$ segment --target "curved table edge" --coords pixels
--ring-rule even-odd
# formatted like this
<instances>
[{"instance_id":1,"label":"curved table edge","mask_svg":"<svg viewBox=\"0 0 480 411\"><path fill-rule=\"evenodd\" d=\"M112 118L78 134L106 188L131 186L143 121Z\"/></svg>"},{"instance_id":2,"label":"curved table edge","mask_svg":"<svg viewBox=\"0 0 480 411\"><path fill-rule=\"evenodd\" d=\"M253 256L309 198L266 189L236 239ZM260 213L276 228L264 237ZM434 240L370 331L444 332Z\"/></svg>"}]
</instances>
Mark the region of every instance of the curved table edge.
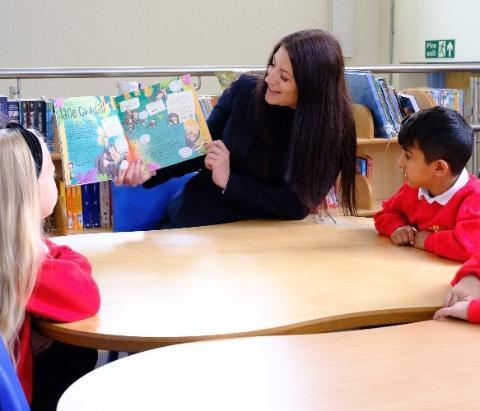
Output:
<instances>
[{"instance_id":1,"label":"curved table edge","mask_svg":"<svg viewBox=\"0 0 480 411\"><path fill-rule=\"evenodd\" d=\"M265 329L233 333L191 336L165 337L149 337L125 336L93 333L65 328L61 323L55 323L45 320L35 320L34 325L35 329L43 335L54 340L68 344L90 348L122 352L138 352L170 345L190 342L230 338L276 335L306 334L348 330L362 328L409 323L427 320L432 318L433 314L439 307L423 307L421 308L413 308L378 310L358 313L350 313Z\"/></svg>"}]
</instances>

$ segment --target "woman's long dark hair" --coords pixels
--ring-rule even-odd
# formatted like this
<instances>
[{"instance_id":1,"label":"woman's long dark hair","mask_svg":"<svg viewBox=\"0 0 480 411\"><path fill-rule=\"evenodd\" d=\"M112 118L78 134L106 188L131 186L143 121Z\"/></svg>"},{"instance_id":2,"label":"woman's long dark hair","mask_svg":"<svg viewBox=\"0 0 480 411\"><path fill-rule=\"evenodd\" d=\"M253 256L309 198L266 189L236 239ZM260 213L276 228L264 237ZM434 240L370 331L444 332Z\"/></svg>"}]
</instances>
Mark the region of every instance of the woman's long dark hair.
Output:
<instances>
[{"instance_id":1,"label":"woman's long dark hair","mask_svg":"<svg viewBox=\"0 0 480 411\"><path fill-rule=\"evenodd\" d=\"M341 204L345 212L356 214L355 171L356 141L355 126L351 109L351 102L347 91L344 74L344 65L342 53L339 43L329 34L321 30L306 30L293 33L283 38L274 48L268 60L268 65L272 64L273 56L281 46L288 52L298 90L298 100L293 119L288 151L286 179L301 201L312 211L325 204L325 197L340 175ZM267 86L264 80L267 74L259 82L256 95L256 111L259 137L265 145L271 146L275 139L272 122L272 111L276 110L265 101Z\"/></svg>"}]
</instances>

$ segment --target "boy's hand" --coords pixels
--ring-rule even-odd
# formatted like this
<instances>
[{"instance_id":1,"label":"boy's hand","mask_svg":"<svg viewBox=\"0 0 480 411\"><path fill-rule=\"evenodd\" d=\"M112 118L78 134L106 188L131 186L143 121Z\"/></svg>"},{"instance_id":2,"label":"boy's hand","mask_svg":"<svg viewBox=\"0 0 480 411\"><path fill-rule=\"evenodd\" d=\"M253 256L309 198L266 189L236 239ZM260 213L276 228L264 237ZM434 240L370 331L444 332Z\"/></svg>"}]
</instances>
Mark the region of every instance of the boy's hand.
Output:
<instances>
[{"instance_id":1,"label":"boy's hand","mask_svg":"<svg viewBox=\"0 0 480 411\"><path fill-rule=\"evenodd\" d=\"M415 243L415 231L413 227L408 225L397 228L391 235L390 238L394 245L409 245L413 246Z\"/></svg>"},{"instance_id":2,"label":"boy's hand","mask_svg":"<svg viewBox=\"0 0 480 411\"><path fill-rule=\"evenodd\" d=\"M467 275L460 280L447 294L444 300L444 307L452 306L461 301L465 301L473 299L480 299L480 280L477 276L473 275Z\"/></svg>"},{"instance_id":3,"label":"boy's hand","mask_svg":"<svg viewBox=\"0 0 480 411\"><path fill-rule=\"evenodd\" d=\"M415 239L414 244L412 244L415 248L422 249L424 249L424 244L426 239L431 232L429 231L416 231L415 234Z\"/></svg>"},{"instance_id":4,"label":"boy's hand","mask_svg":"<svg viewBox=\"0 0 480 411\"><path fill-rule=\"evenodd\" d=\"M437 320L443 318L449 317L453 317L464 320L467 320L468 314L468 309L469 301L460 301L450 307L446 307L442 308L435 312L433 318Z\"/></svg>"}]
</instances>

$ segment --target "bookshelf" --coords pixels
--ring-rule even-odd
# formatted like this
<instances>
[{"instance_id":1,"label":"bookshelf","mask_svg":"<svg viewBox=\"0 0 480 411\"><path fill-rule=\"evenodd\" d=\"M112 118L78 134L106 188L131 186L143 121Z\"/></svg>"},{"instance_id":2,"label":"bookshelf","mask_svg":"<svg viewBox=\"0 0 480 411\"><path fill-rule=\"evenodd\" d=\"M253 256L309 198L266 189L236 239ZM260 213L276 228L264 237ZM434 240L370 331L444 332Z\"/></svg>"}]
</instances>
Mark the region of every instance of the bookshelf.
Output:
<instances>
[{"instance_id":1,"label":"bookshelf","mask_svg":"<svg viewBox=\"0 0 480 411\"><path fill-rule=\"evenodd\" d=\"M372 158L373 162L371 182L367 177L360 175L356 175L356 181L358 200L358 214L361 216L371 216L380 209L382 201L395 193L403 182L403 175L401 171L397 166L397 160L401 152L397 139L375 138L372 115L369 109L363 105L353 104L353 114L355 122L357 139L357 156L362 157L367 155Z\"/></svg>"},{"instance_id":2,"label":"bookshelf","mask_svg":"<svg viewBox=\"0 0 480 411\"><path fill-rule=\"evenodd\" d=\"M358 143L357 156L369 155L373 160L373 174L371 183L366 177L358 176L357 181L359 196L359 211L360 215L372 216L380 207L381 201L390 196L396 191L403 181L402 173L396 165L401 150L395 138L390 139L374 138L373 127L371 115L366 107L354 109L357 131ZM14 98L22 97L22 79L34 80L53 79L100 78L115 77L121 79L170 77L189 73L197 79L195 83L200 87L202 77L215 77L217 72L244 73L242 72L260 73L264 72L264 67L190 66L180 67L80 67L36 68L0 68L0 79L12 79L16 82ZM346 67L347 70L366 70L376 73L392 74L419 73L445 73L449 76L459 77L465 74L461 87L456 83L446 85L455 88L461 88L468 83L466 79L473 75L480 75L480 63L430 63L428 64L407 64L368 66ZM54 212L54 221L60 223L66 219L66 213L58 204ZM58 176L62 176L62 167L60 154L56 152L51 154L57 169ZM59 229L56 223L55 235L67 234L71 232ZM472 168L476 170L476 155L474 154ZM476 131L480 130L480 126L472 125Z\"/></svg>"}]
</instances>

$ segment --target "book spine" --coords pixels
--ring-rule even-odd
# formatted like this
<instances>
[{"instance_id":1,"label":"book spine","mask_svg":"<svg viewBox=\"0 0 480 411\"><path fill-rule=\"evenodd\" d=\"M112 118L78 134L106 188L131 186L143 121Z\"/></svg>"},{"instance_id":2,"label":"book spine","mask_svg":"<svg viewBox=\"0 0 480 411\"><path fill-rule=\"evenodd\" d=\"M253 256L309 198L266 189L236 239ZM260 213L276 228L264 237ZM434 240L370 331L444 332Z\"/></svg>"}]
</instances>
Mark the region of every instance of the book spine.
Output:
<instances>
[{"instance_id":1,"label":"book spine","mask_svg":"<svg viewBox=\"0 0 480 411\"><path fill-rule=\"evenodd\" d=\"M27 123L29 128L35 128L35 104L34 100L30 100L27 102L28 108L28 118Z\"/></svg>"},{"instance_id":2,"label":"book spine","mask_svg":"<svg viewBox=\"0 0 480 411\"><path fill-rule=\"evenodd\" d=\"M99 195L100 197L100 226L103 228L107 228L111 227L110 194L110 183L107 181L100 183Z\"/></svg>"},{"instance_id":3,"label":"book spine","mask_svg":"<svg viewBox=\"0 0 480 411\"><path fill-rule=\"evenodd\" d=\"M386 109L387 116L390 122L394 127L396 132L399 132L400 124L396 120L396 116L395 116L393 107L389 98L389 94L387 90L388 86L383 78L379 78L377 81L379 88L381 97L385 104L384 105L385 111Z\"/></svg>"},{"instance_id":4,"label":"book spine","mask_svg":"<svg viewBox=\"0 0 480 411\"><path fill-rule=\"evenodd\" d=\"M57 183L58 197L58 206L57 204L59 210L57 214L57 218L55 220L55 225L60 233L66 234L68 222L67 221L67 214L66 193L66 189L63 180L57 178L56 183Z\"/></svg>"},{"instance_id":5,"label":"book spine","mask_svg":"<svg viewBox=\"0 0 480 411\"><path fill-rule=\"evenodd\" d=\"M356 173L360 175L365 176L367 175L367 162L366 158L362 157L357 157L356 160Z\"/></svg>"},{"instance_id":6,"label":"book spine","mask_svg":"<svg viewBox=\"0 0 480 411\"><path fill-rule=\"evenodd\" d=\"M44 136L45 136L46 132L46 105L45 101L41 100L36 100L34 101L33 102L34 110L33 121L34 119L33 127L37 130Z\"/></svg>"},{"instance_id":7,"label":"book spine","mask_svg":"<svg viewBox=\"0 0 480 411\"><path fill-rule=\"evenodd\" d=\"M70 230L74 228L74 209L73 194L72 190L74 188L70 186L66 186L65 190L66 194L66 201L67 223L67 229L71 229Z\"/></svg>"},{"instance_id":8,"label":"book spine","mask_svg":"<svg viewBox=\"0 0 480 411\"><path fill-rule=\"evenodd\" d=\"M86 184L81 186L82 209L83 225L84 229L92 228L91 219L90 195L90 184Z\"/></svg>"},{"instance_id":9,"label":"book spine","mask_svg":"<svg viewBox=\"0 0 480 411\"><path fill-rule=\"evenodd\" d=\"M8 100L8 113L9 121L11 121L20 124L20 114L19 116L20 108L20 102L17 100L15 100L11 99L13 100Z\"/></svg>"},{"instance_id":10,"label":"book spine","mask_svg":"<svg viewBox=\"0 0 480 411\"><path fill-rule=\"evenodd\" d=\"M94 183L92 184L91 185L91 213L92 227L96 228L100 227L100 204L99 187L99 183Z\"/></svg>"},{"instance_id":11,"label":"book spine","mask_svg":"<svg viewBox=\"0 0 480 411\"><path fill-rule=\"evenodd\" d=\"M382 124L378 124L378 135L383 137L392 138L395 134L395 129L389 114L389 112L379 84L377 80L372 76L372 81L379 107L379 114L382 120Z\"/></svg>"},{"instance_id":12,"label":"book spine","mask_svg":"<svg viewBox=\"0 0 480 411\"><path fill-rule=\"evenodd\" d=\"M24 128L28 128L28 117L29 119L28 112L28 101L24 100L20 100L20 110L19 115L20 123Z\"/></svg>"},{"instance_id":13,"label":"book spine","mask_svg":"<svg viewBox=\"0 0 480 411\"><path fill-rule=\"evenodd\" d=\"M2 95L1 97L0 95L0 120L8 121L9 114L8 103L8 99L7 97Z\"/></svg>"},{"instance_id":14,"label":"book spine","mask_svg":"<svg viewBox=\"0 0 480 411\"><path fill-rule=\"evenodd\" d=\"M51 153L56 151L54 134L53 123L54 112L53 105L53 99L46 99L45 101L46 105L46 109L45 113L46 117L46 131L45 136L47 145Z\"/></svg>"},{"instance_id":15,"label":"book spine","mask_svg":"<svg viewBox=\"0 0 480 411\"><path fill-rule=\"evenodd\" d=\"M72 188L73 194L74 214L73 219L74 217L73 228L76 230L82 230L83 228L83 220L82 207L81 190L80 186L73 186Z\"/></svg>"}]
</instances>

